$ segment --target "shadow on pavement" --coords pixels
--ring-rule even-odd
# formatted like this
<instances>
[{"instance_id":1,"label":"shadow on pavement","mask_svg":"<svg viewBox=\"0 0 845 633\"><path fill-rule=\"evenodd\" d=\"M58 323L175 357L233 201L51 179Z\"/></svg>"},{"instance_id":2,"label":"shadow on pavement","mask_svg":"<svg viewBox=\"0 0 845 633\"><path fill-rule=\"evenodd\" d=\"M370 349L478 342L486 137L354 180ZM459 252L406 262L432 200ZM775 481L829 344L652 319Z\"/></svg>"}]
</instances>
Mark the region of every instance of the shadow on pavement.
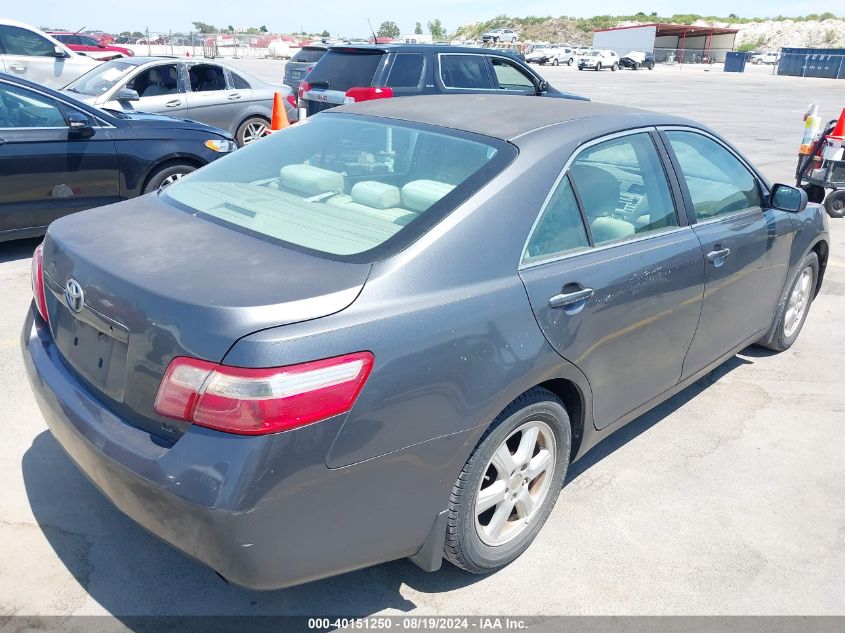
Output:
<instances>
[{"instance_id":1,"label":"shadow on pavement","mask_svg":"<svg viewBox=\"0 0 845 633\"><path fill-rule=\"evenodd\" d=\"M34 250L42 240L44 238L38 238L17 240L6 242L0 242L0 263L4 263L14 261L25 259L29 259L32 255Z\"/></svg>"},{"instance_id":2,"label":"shadow on pavement","mask_svg":"<svg viewBox=\"0 0 845 633\"><path fill-rule=\"evenodd\" d=\"M387 609L409 612L417 605L400 594L401 585L429 594L456 590L478 581L481 577L465 573L445 562L439 573L426 573L405 559L296 587L270 592L256 592L225 584L215 573L157 539L114 508L80 473L48 431L38 434L22 459L22 471L28 498L37 523L59 559L92 598L114 616L173 615L330 615L365 616ZM734 369L754 361L734 357L680 393L605 439L570 469L568 481L580 475L603 458L646 431ZM296 547L296 543L280 543L279 547ZM132 629L132 618L122 621Z\"/></svg>"}]
</instances>

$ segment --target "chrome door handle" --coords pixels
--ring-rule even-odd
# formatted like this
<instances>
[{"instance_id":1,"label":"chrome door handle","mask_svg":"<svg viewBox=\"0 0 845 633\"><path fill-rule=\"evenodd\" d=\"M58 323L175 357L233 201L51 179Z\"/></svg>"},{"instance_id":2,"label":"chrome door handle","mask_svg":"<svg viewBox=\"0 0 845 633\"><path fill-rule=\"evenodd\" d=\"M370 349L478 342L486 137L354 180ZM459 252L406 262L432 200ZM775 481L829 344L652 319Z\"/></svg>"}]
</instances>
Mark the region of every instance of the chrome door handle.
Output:
<instances>
[{"instance_id":1,"label":"chrome door handle","mask_svg":"<svg viewBox=\"0 0 845 633\"><path fill-rule=\"evenodd\" d=\"M552 296L548 301L549 307L554 309L568 307L588 299L594 294L594 290L590 288L584 288L580 290L568 293L563 293Z\"/></svg>"},{"instance_id":2,"label":"chrome door handle","mask_svg":"<svg viewBox=\"0 0 845 633\"><path fill-rule=\"evenodd\" d=\"M241 95L238 93L229 94L227 98L230 100L237 100L241 98Z\"/></svg>"},{"instance_id":3,"label":"chrome door handle","mask_svg":"<svg viewBox=\"0 0 845 633\"><path fill-rule=\"evenodd\" d=\"M0 146L5 145L7 141L5 140L7 139L0 138Z\"/></svg>"},{"instance_id":4,"label":"chrome door handle","mask_svg":"<svg viewBox=\"0 0 845 633\"><path fill-rule=\"evenodd\" d=\"M724 261L724 260L731 252L729 248L724 248L718 249L708 252L706 256L707 260L713 263L717 266L720 266Z\"/></svg>"},{"instance_id":5,"label":"chrome door handle","mask_svg":"<svg viewBox=\"0 0 845 633\"><path fill-rule=\"evenodd\" d=\"M168 107L176 107L180 105L181 105L181 100L176 99L178 100L172 100L168 102L166 102L165 106Z\"/></svg>"},{"instance_id":6,"label":"chrome door handle","mask_svg":"<svg viewBox=\"0 0 845 633\"><path fill-rule=\"evenodd\" d=\"M27 66L14 65L10 65L9 68L14 71L17 72L24 72L27 70Z\"/></svg>"}]
</instances>

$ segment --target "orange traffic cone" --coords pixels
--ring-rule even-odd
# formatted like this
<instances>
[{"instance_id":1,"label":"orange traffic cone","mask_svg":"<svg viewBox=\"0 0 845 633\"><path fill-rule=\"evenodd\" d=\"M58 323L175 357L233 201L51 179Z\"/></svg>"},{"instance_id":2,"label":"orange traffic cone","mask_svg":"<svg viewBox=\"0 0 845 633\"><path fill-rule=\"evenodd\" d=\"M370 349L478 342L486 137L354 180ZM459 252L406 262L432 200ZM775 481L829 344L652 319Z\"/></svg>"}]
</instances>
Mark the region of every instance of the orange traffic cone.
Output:
<instances>
[{"instance_id":1,"label":"orange traffic cone","mask_svg":"<svg viewBox=\"0 0 845 633\"><path fill-rule=\"evenodd\" d=\"M276 92L274 96L270 131L277 131L289 127L290 124L287 117L285 106L285 101L282 93Z\"/></svg>"},{"instance_id":2,"label":"orange traffic cone","mask_svg":"<svg viewBox=\"0 0 845 633\"><path fill-rule=\"evenodd\" d=\"M832 132L828 137L833 137L839 139L845 139L845 108L844 108Z\"/></svg>"}]
</instances>

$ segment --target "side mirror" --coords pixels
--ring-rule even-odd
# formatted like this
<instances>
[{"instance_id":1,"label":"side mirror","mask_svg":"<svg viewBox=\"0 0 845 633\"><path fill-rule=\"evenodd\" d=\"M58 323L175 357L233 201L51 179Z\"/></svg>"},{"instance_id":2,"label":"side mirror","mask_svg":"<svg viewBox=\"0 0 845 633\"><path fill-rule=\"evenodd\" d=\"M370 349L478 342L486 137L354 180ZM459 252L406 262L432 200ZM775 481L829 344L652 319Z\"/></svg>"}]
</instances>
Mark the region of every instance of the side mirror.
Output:
<instances>
[{"instance_id":1,"label":"side mirror","mask_svg":"<svg viewBox=\"0 0 845 633\"><path fill-rule=\"evenodd\" d=\"M772 188L770 195L770 205L774 208L789 212L801 212L807 207L808 201L807 193L802 189L783 184L775 184Z\"/></svg>"},{"instance_id":2,"label":"side mirror","mask_svg":"<svg viewBox=\"0 0 845 633\"><path fill-rule=\"evenodd\" d=\"M118 101L139 101L140 97L137 91L133 89L129 88L121 88L118 92L115 98Z\"/></svg>"},{"instance_id":3,"label":"side mirror","mask_svg":"<svg viewBox=\"0 0 845 633\"><path fill-rule=\"evenodd\" d=\"M538 84L537 88L538 94L541 94L548 91L549 87L548 81L541 79Z\"/></svg>"},{"instance_id":4,"label":"side mirror","mask_svg":"<svg viewBox=\"0 0 845 633\"><path fill-rule=\"evenodd\" d=\"M69 131L69 135L75 138L81 138L85 139L90 138L95 135L95 130L91 125L87 116L80 112L76 111L70 111L67 116Z\"/></svg>"},{"instance_id":5,"label":"side mirror","mask_svg":"<svg viewBox=\"0 0 845 633\"><path fill-rule=\"evenodd\" d=\"M53 52L53 56L57 58L67 58L68 54L59 46L55 44Z\"/></svg>"}]
</instances>

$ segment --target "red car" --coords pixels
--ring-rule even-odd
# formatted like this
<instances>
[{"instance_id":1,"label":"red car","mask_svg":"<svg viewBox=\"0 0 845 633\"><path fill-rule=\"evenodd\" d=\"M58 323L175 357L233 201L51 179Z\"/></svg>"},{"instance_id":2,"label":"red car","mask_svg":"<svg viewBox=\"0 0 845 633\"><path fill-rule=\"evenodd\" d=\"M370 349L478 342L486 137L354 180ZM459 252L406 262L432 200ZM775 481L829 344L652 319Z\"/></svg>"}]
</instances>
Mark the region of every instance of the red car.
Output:
<instances>
[{"instance_id":1,"label":"red car","mask_svg":"<svg viewBox=\"0 0 845 633\"><path fill-rule=\"evenodd\" d=\"M49 32L50 35L64 44L74 51L82 53L94 59L105 61L122 57L132 57L134 54L130 49L118 46L104 44L92 36L81 33L63 32Z\"/></svg>"}]
</instances>

